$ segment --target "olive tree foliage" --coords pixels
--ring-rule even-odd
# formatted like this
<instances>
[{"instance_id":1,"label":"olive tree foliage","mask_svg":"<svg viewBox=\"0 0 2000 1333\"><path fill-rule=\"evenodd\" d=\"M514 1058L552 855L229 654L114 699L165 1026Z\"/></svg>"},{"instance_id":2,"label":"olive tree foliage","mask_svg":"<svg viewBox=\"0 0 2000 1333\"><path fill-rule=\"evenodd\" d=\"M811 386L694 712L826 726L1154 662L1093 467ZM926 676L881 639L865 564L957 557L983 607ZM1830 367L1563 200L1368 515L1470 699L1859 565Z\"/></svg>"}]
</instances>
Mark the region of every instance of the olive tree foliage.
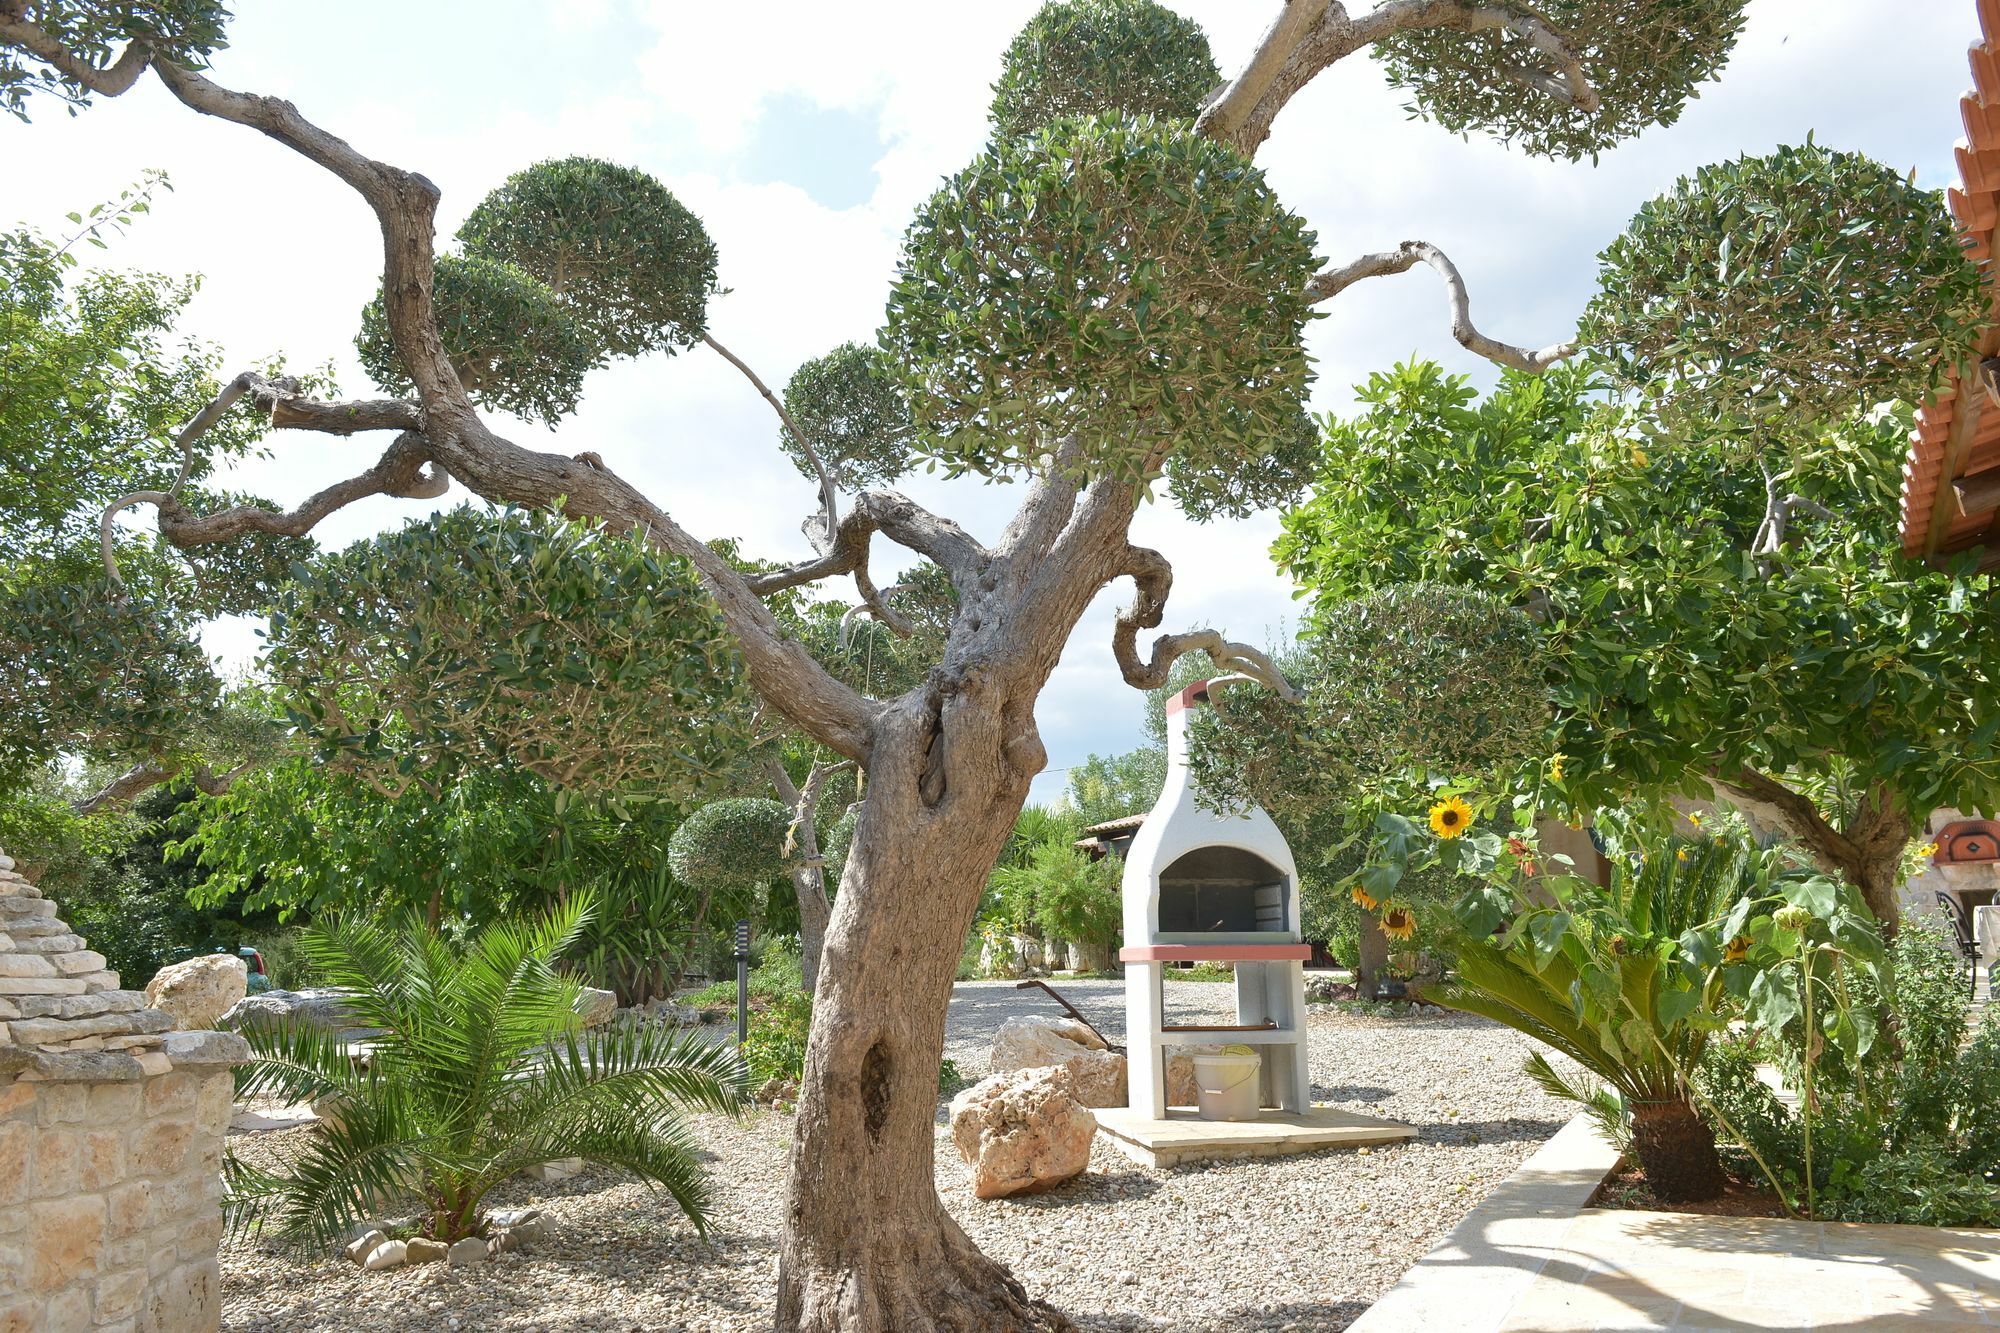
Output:
<instances>
[{"instance_id":1,"label":"olive tree foliage","mask_svg":"<svg viewBox=\"0 0 2000 1333\"><path fill-rule=\"evenodd\" d=\"M593 159L575 157L544 162L512 175L475 208L457 233L463 253L436 258L433 310L438 335L465 392L484 406L554 425L577 410L586 373L613 358L674 351L704 337L707 301L715 291L716 249L699 220L656 180L640 171ZM380 293L364 310L356 349L374 382L392 393L407 394L413 388L389 328Z\"/></svg>"},{"instance_id":2,"label":"olive tree foliage","mask_svg":"<svg viewBox=\"0 0 2000 1333\"><path fill-rule=\"evenodd\" d=\"M1918 401L1967 350L1988 309L1982 281L1937 193L1918 189L1906 176L1863 156L1810 143L1708 166L1644 205L1601 257L1600 289L1584 314L1580 337L1600 355L1614 386L1645 403L1645 427L1670 439L1729 434L1758 449L1813 436L1884 400Z\"/></svg>"},{"instance_id":3,"label":"olive tree foliage","mask_svg":"<svg viewBox=\"0 0 2000 1333\"><path fill-rule=\"evenodd\" d=\"M1375 803L1405 801L1439 781L1506 778L1546 756L1552 667L1528 616L1490 593L1438 584L1390 585L1322 607L1281 661L1300 698L1291 703L1267 691L1217 690L1211 708L1190 714L1190 766L1204 800L1218 809L1253 800L1293 830L1346 822Z\"/></svg>"},{"instance_id":4,"label":"olive tree foliage","mask_svg":"<svg viewBox=\"0 0 2000 1333\"><path fill-rule=\"evenodd\" d=\"M111 68L130 59L191 110L251 129L331 172L370 205L385 242L380 325L408 395L339 405L290 394L272 416L284 429L394 434L371 468L292 512L157 504L161 536L184 548L256 531L298 535L341 505L372 494L418 494L449 476L486 500L596 520L694 566L774 727L794 729L864 770L867 780L828 933L795 1142L776 1314L782 1328L970 1326L1003 1330L1070 1326L976 1248L937 1200L932 1174L936 1076L956 952L1045 753L1033 708L1071 633L1102 588L1130 578L1138 595L1114 620L1112 651L1127 682L1151 690L1189 653L1294 694L1265 653L1207 629L1138 638L1164 623L1173 574L1168 557L1129 542L1132 514L1160 484L1205 513L1274 498L1270 459L1297 446L1311 372L1300 341L1308 317L1357 281L1427 263L1447 286L1453 338L1499 363L1545 369L1568 349L1516 347L1488 336L1471 320L1467 282L1442 252L1422 241L1319 269L1309 225L1279 200L1252 160L1285 105L1327 67L1410 34L1437 34L1439 51L1477 51L1513 94L1488 105L1420 111L1464 128L1495 129L1530 151L1553 151L1580 117L1603 116L1607 140L1672 112L1717 65L1729 33L1709 39L1714 16L1740 13L1740 0L1528 8L1460 0L1389 0L1356 13L1330 0L1285 3L1240 70L1200 94L1192 43L1152 5L1054 3L1035 20L1065 42L1025 41L1008 61L993 142L920 209L906 239L879 344L909 404L914 454L953 471L1021 478L1021 507L991 544L891 490L840 496L826 459L813 459L821 494L806 530L814 554L785 568L743 567L693 534L592 450L560 455L510 442L478 410L507 392L482 357L454 357L433 236L437 189L418 173L366 157L283 102L216 84L172 48L74 49L15 0L0 10L0 47L15 61L97 95L123 91ZM944 572L955 602L938 660L904 693L879 698L841 678L790 631L765 599L829 579L851 579L865 618L913 629L868 574L876 538L906 547ZM549 235L604 227L588 217L492 254L468 235L462 256L512 265L567 302L574 298L539 256ZM1126 32L1145 34L1152 54L1109 78L1070 51L1120 52ZM1655 91L1620 103L1598 92L1594 63L1613 81L1642 72ZM621 277L689 294L688 273L630 262ZM535 410L565 403L563 380L516 386ZM747 364L716 348L778 410L795 442L805 437ZM658 229L620 219L604 253ZM1424 56L1419 45L1398 56L1414 88ZM854 1208L854 1180L870 1181L870 1207ZM1450 71L1434 87L1474 86Z\"/></svg>"},{"instance_id":5,"label":"olive tree foliage","mask_svg":"<svg viewBox=\"0 0 2000 1333\"><path fill-rule=\"evenodd\" d=\"M817 465L825 465L837 485L880 485L894 480L911 467L914 429L909 406L886 355L878 348L849 342L802 364L786 384L783 399L791 424L779 432L779 445L807 478L817 478Z\"/></svg>"},{"instance_id":6,"label":"olive tree foliage","mask_svg":"<svg viewBox=\"0 0 2000 1333\"><path fill-rule=\"evenodd\" d=\"M783 802L761 798L732 798L705 804L679 825L669 843L669 864L676 878L690 887L706 890L755 888L790 871L792 858L786 847L793 813Z\"/></svg>"},{"instance_id":7,"label":"olive tree foliage","mask_svg":"<svg viewBox=\"0 0 2000 1333\"><path fill-rule=\"evenodd\" d=\"M751 735L749 696L735 644L689 563L598 524L532 511L492 512L464 506L298 567L273 600L265 664L293 726L329 762L393 796L414 782L434 796L468 769L529 772L558 790L593 795L638 793L680 800L727 781Z\"/></svg>"},{"instance_id":8,"label":"olive tree foliage","mask_svg":"<svg viewBox=\"0 0 2000 1333\"><path fill-rule=\"evenodd\" d=\"M1220 87L1223 78L1199 25L1150 0L1076 0L1072 3L1045 5L1018 33L1005 54L989 115L998 138L1020 138L1066 117L1086 117L1109 111L1192 124L1205 100Z\"/></svg>"},{"instance_id":9,"label":"olive tree foliage","mask_svg":"<svg viewBox=\"0 0 2000 1333\"><path fill-rule=\"evenodd\" d=\"M1434 28L1402 32L1383 43L1383 63L1390 79L1410 94L1410 109L1457 133L1483 132L1534 154L1571 160L1598 155L1650 127L1674 124L1698 85L1719 75L1741 31L1745 6L1741 0L1543 0L1492 5L1472 20L1471 35ZM1563 36L1558 45L1532 19L1541 19ZM1543 97L1523 97L1526 88L1543 92Z\"/></svg>"}]
</instances>

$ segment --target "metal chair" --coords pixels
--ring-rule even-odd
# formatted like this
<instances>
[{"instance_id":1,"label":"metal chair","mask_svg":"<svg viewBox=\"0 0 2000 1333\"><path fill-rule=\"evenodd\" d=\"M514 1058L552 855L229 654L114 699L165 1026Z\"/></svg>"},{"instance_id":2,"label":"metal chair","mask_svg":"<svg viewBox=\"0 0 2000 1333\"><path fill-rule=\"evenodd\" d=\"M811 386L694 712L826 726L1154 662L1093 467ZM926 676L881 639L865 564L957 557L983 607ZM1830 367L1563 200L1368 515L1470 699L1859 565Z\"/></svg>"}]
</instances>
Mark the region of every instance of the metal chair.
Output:
<instances>
[{"instance_id":1,"label":"metal chair","mask_svg":"<svg viewBox=\"0 0 2000 1333\"><path fill-rule=\"evenodd\" d=\"M1935 897L1950 918L1958 951L1966 963L1970 994L1976 999L1980 956L1978 945L1974 935L1970 913L1958 899L1944 891L1937 891Z\"/></svg>"}]
</instances>

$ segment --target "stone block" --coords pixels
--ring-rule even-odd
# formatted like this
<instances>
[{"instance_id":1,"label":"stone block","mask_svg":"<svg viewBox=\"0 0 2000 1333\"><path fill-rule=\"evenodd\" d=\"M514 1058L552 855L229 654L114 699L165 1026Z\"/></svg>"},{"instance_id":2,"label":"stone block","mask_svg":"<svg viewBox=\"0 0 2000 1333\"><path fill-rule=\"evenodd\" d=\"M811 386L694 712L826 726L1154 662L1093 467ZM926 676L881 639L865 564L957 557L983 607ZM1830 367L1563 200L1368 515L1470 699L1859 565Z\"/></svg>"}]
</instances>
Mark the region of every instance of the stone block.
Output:
<instances>
[{"instance_id":1,"label":"stone block","mask_svg":"<svg viewBox=\"0 0 2000 1333\"><path fill-rule=\"evenodd\" d=\"M177 1071L162 1077L149 1080L143 1084L145 1113L150 1117L191 1112L195 1102L195 1084L192 1075Z\"/></svg>"},{"instance_id":2,"label":"stone block","mask_svg":"<svg viewBox=\"0 0 2000 1333\"><path fill-rule=\"evenodd\" d=\"M38 1100L38 1121L44 1127L83 1122L88 1116L88 1088L75 1084L44 1087Z\"/></svg>"},{"instance_id":3,"label":"stone block","mask_svg":"<svg viewBox=\"0 0 2000 1333\"><path fill-rule=\"evenodd\" d=\"M154 1077L166 1074L172 1070L174 1064L164 1051L146 1051L133 1058L145 1077Z\"/></svg>"},{"instance_id":4,"label":"stone block","mask_svg":"<svg viewBox=\"0 0 2000 1333\"><path fill-rule=\"evenodd\" d=\"M162 1037L162 1049L175 1066L218 1066L225 1067L243 1062L249 1058L248 1044L241 1036L221 1031L194 1031L190 1032L167 1032Z\"/></svg>"},{"instance_id":5,"label":"stone block","mask_svg":"<svg viewBox=\"0 0 2000 1333\"><path fill-rule=\"evenodd\" d=\"M101 954L87 950L77 950L47 955L58 973L65 975L83 975L105 972L108 962Z\"/></svg>"},{"instance_id":6,"label":"stone block","mask_svg":"<svg viewBox=\"0 0 2000 1333\"><path fill-rule=\"evenodd\" d=\"M142 1085L135 1083L120 1083L96 1086L89 1089L87 1096L87 1113L90 1120L96 1123L124 1122L137 1116L142 1100Z\"/></svg>"},{"instance_id":7,"label":"stone block","mask_svg":"<svg viewBox=\"0 0 2000 1333\"><path fill-rule=\"evenodd\" d=\"M148 1272L144 1269L131 1269L106 1276L98 1281L95 1299L95 1314L99 1324L136 1317L140 1310L147 1286Z\"/></svg>"},{"instance_id":8,"label":"stone block","mask_svg":"<svg viewBox=\"0 0 2000 1333\"><path fill-rule=\"evenodd\" d=\"M79 1183L85 1189L104 1189L125 1179L125 1164L123 1134L117 1130L85 1130L80 1137Z\"/></svg>"},{"instance_id":9,"label":"stone block","mask_svg":"<svg viewBox=\"0 0 2000 1333\"><path fill-rule=\"evenodd\" d=\"M49 933L24 935L12 945L14 951L23 953L44 954L66 953L84 949L87 943L82 937L64 929L59 929Z\"/></svg>"},{"instance_id":10,"label":"stone block","mask_svg":"<svg viewBox=\"0 0 2000 1333\"><path fill-rule=\"evenodd\" d=\"M29 1165L30 1153L36 1130L32 1123L18 1119L0 1123L0 1205L17 1204L27 1197L29 1182Z\"/></svg>"},{"instance_id":11,"label":"stone block","mask_svg":"<svg viewBox=\"0 0 2000 1333\"><path fill-rule=\"evenodd\" d=\"M17 998L5 998L0 1000L0 1022L23 1016Z\"/></svg>"},{"instance_id":12,"label":"stone block","mask_svg":"<svg viewBox=\"0 0 2000 1333\"><path fill-rule=\"evenodd\" d=\"M227 1072L207 1075L201 1082L197 1095L195 1118L201 1129L213 1133L219 1143L224 1135L233 1110L234 1081Z\"/></svg>"},{"instance_id":13,"label":"stone block","mask_svg":"<svg viewBox=\"0 0 2000 1333\"><path fill-rule=\"evenodd\" d=\"M0 1077L13 1072L22 1079L51 1083L96 1083L135 1080L143 1076L140 1062L124 1053L50 1050L9 1047L0 1049Z\"/></svg>"},{"instance_id":14,"label":"stone block","mask_svg":"<svg viewBox=\"0 0 2000 1333\"><path fill-rule=\"evenodd\" d=\"M107 1235L114 1240L120 1240L137 1234L150 1226L152 1183L139 1179L110 1190L107 1200Z\"/></svg>"},{"instance_id":15,"label":"stone block","mask_svg":"<svg viewBox=\"0 0 2000 1333\"><path fill-rule=\"evenodd\" d=\"M56 913L55 903L37 894L30 895L17 892L0 894L0 918L53 918ZM0 922L10 929L14 923L10 920Z\"/></svg>"},{"instance_id":16,"label":"stone block","mask_svg":"<svg viewBox=\"0 0 2000 1333\"><path fill-rule=\"evenodd\" d=\"M211 1208L207 1216L184 1224L179 1231L177 1250L182 1259L192 1261L214 1256L224 1233L224 1224L218 1210Z\"/></svg>"},{"instance_id":17,"label":"stone block","mask_svg":"<svg viewBox=\"0 0 2000 1333\"><path fill-rule=\"evenodd\" d=\"M128 1148L128 1160L134 1173L158 1177L179 1173L186 1165L194 1127L187 1121L164 1121L147 1125L133 1132Z\"/></svg>"},{"instance_id":18,"label":"stone block","mask_svg":"<svg viewBox=\"0 0 2000 1333\"><path fill-rule=\"evenodd\" d=\"M47 995L82 995L90 988L84 977L0 977L0 996Z\"/></svg>"},{"instance_id":19,"label":"stone block","mask_svg":"<svg viewBox=\"0 0 2000 1333\"><path fill-rule=\"evenodd\" d=\"M41 1128L36 1137L30 1162L30 1196L38 1198L47 1198L73 1192L77 1189L81 1156L81 1133L76 1129L65 1126L52 1126Z\"/></svg>"},{"instance_id":20,"label":"stone block","mask_svg":"<svg viewBox=\"0 0 2000 1333\"><path fill-rule=\"evenodd\" d=\"M24 942L49 936L60 936L70 934L68 926L55 916L38 916L29 918L0 922L0 926L14 940L17 947L22 946Z\"/></svg>"},{"instance_id":21,"label":"stone block","mask_svg":"<svg viewBox=\"0 0 2000 1333\"><path fill-rule=\"evenodd\" d=\"M97 993L53 996L19 997L13 1002L19 1010L19 1017L72 1019L95 1017L106 1013L135 1011L143 1006L143 998L135 992L114 991Z\"/></svg>"},{"instance_id":22,"label":"stone block","mask_svg":"<svg viewBox=\"0 0 2000 1333\"><path fill-rule=\"evenodd\" d=\"M115 971L106 970L98 972L83 974L79 979L86 983L86 991L93 992L121 990L119 974Z\"/></svg>"},{"instance_id":23,"label":"stone block","mask_svg":"<svg viewBox=\"0 0 2000 1333\"><path fill-rule=\"evenodd\" d=\"M36 954L0 953L0 977L28 978L33 977L52 977L58 975L58 970L48 958Z\"/></svg>"},{"instance_id":24,"label":"stone block","mask_svg":"<svg viewBox=\"0 0 2000 1333\"><path fill-rule=\"evenodd\" d=\"M28 1252L27 1290L33 1294L46 1295L95 1275L105 1242L106 1203L103 1196L92 1194L42 1201L34 1205L27 1238Z\"/></svg>"},{"instance_id":25,"label":"stone block","mask_svg":"<svg viewBox=\"0 0 2000 1333\"><path fill-rule=\"evenodd\" d=\"M172 1017L161 1010L141 1010L131 1012L102 1014L85 1018L16 1020L10 1024L16 1042L23 1045L37 1045L77 1040L97 1036L163 1032L172 1027Z\"/></svg>"},{"instance_id":26,"label":"stone block","mask_svg":"<svg viewBox=\"0 0 2000 1333\"><path fill-rule=\"evenodd\" d=\"M25 1115L34 1104L36 1097L36 1087L31 1083L16 1082L0 1083L0 1121L20 1115Z\"/></svg>"},{"instance_id":27,"label":"stone block","mask_svg":"<svg viewBox=\"0 0 2000 1333\"><path fill-rule=\"evenodd\" d=\"M204 1262L184 1264L154 1284L137 1324L141 1333L210 1333L220 1325L220 1287L219 1266L213 1255Z\"/></svg>"},{"instance_id":28,"label":"stone block","mask_svg":"<svg viewBox=\"0 0 2000 1333\"><path fill-rule=\"evenodd\" d=\"M52 1330L87 1329L92 1322L90 1294L85 1290L78 1289L62 1292L47 1303L46 1327Z\"/></svg>"}]
</instances>

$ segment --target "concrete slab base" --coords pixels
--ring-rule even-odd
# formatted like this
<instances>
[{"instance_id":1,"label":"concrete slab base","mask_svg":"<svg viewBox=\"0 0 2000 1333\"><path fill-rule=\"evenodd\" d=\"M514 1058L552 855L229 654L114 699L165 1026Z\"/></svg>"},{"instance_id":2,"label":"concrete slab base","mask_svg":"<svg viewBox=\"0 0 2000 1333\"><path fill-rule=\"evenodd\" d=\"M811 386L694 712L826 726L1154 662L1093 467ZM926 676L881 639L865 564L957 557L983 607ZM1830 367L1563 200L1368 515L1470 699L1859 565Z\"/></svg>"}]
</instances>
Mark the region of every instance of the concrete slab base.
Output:
<instances>
[{"instance_id":1,"label":"concrete slab base","mask_svg":"<svg viewBox=\"0 0 2000 1333\"><path fill-rule=\"evenodd\" d=\"M1316 1105L1301 1115L1266 1109L1255 1121L1203 1121L1193 1110L1170 1109L1165 1119L1155 1119L1126 1108L1094 1109L1100 1131L1111 1143L1139 1164L1160 1169L1192 1161L1271 1156L1398 1142L1416 1137L1417 1129L1403 1123L1355 1114L1324 1105Z\"/></svg>"}]
</instances>

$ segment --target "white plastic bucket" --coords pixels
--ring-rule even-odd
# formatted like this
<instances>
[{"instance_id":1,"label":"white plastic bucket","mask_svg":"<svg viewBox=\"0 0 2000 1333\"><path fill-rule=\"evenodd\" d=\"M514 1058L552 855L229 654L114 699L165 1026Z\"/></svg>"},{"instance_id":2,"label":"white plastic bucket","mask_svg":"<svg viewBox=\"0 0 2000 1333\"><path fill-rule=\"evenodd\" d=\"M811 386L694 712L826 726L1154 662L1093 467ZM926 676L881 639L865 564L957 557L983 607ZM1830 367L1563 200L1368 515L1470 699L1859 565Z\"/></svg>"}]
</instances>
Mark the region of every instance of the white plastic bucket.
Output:
<instances>
[{"instance_id":1,"label":"white plastic bucket","mask_svg":"<svg viewBox=\"0 0 2000 1333\"><path fill-rule=\"evenodd\" d=\"M1233 1121L1253 1120L1259 1115L1261 1082L1259 1076L1262 1059L1255 1050L1192 1053L1194 1077L1197 1086L1198 1116L1204 1120Z\"/></svg>"}]
</instances>

